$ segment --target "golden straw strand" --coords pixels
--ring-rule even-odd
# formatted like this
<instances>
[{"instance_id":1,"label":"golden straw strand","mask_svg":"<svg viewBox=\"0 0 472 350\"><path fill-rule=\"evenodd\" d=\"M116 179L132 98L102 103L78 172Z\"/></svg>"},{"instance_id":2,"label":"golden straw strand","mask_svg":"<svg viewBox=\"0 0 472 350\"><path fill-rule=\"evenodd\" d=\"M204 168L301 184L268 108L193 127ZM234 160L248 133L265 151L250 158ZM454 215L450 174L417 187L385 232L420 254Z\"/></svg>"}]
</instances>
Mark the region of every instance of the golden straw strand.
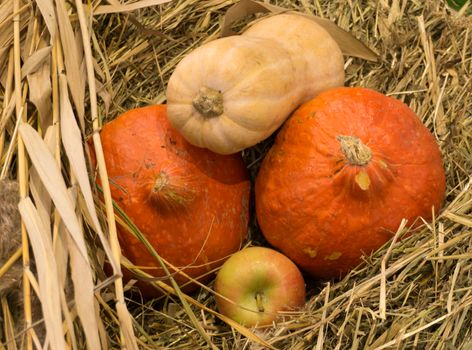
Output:
<instances>
[{"instance_id":1,"label":"golden straw strand","mask_svg":"<svg viewBox=\"0 0 472 350\"><path fill-rule=\"evenodd\" d=\"M99 175L103 185L103 192L106 208L106 212L110 237L110 243L115 263L118 270L114 272L119 273L121 250L118 239L111 195L102 147L99 132L99 124L97 104L97 96L92 53L90 43L90 37L82 2L78 0L75 0L80 24L84 50L89 90L91 110L91 115L93 123L93 131L94 129L93 139L97 160ZM124 294L123 282L122 278L117 278L114 283L115 284L117 308L119 320L121 325L133 332L130 319L124 315L119 310L120 306L124 309L126 309ZM136 339L133 335L125 336L121 331L121 336L125 347L131 350L138 349Z\"/></svg>"},{"instance_id":2,"label":"golden straw strand","mask_svg":"<svg viewBox=\"0 0 472 350\"><path fill-rule=\"evenodd\" d=\"M13 4L14 22L14 72L15 94L15 106L17 119L26 122L26 115L22 105L21 85L21 67L20 44L20 13L19 15L20 4L20 0L14 0ZM32 349L32 338L30 328L32 323L31 306L31 288L28 276L26 272L29 268L30 263L29 248L29 243L25 225L22 220L21 228L23 265L25 270L23 277L24 311L25 324L28 330L26 333L26 349ZM18 135L18 176L20 188L20 195L21 199L26 198L28 194L27 165L26 154L24 144L20 135Z\"/></svg>"}]
</instances>

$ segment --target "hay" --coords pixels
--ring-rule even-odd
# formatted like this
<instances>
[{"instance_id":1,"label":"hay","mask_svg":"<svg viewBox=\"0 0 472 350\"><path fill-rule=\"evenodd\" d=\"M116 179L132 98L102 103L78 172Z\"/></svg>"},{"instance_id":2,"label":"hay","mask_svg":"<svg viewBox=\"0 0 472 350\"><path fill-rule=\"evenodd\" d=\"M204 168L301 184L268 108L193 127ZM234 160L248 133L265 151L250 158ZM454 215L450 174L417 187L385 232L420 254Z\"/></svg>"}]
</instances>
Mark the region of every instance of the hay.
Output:
<instances>
[{"instance_id":1,"label":"hay","mask_svg":"<svg viewBox=\"0 0 472 350\"><path fill-rule=\"evenodd\" d=\"M472 17L467 16L470 6L455 6L465 1L352 0L274 1L270 3L332 20L361 40L380 55L378 63L346 56L346 85L372 88L406 102L434 134L443 154L447 178L447 198L443 209L432 223L425 223L419 233L388 243L340 281L321 282L307 279L309 294L306 307L286 321L266 329L245 330L216 314L210 285L193 295L187 296L156 281L168 294L157 300L143 302L131 285L123 286L121 278L106 279L101 267L104 257L117 260L119 252L111 201L95 210L88 178L83 140L97 137L100 126L130 108L164 102L166 83L176 64L190 50L219 36L222 17L234 0L210 0L140 1L133 4L93 1L81 6L81 2L0 0L0 156L1 178L18 179L24 217L29 224L28 232L22 225L22 250L0 257L0 261L14 261L22 253L23 264L29 266L31 257L37 259L38 275L26 268L20 293L24 299L24 310L18 321L10 312L6 297L2 296L0 349L30 348L40 343L34 328L15 332L12 322L29 325L36 292L42 296L44 316L50 330L59 327L53 311L60 307L67 348L109 348L178 349L257 349L267 347L282 349L414 349L470 349L472 345L472 146ZM269 139L243 153L253 179L264 156L273 141ZM250 230L252 244L266 244L254 220ZM63 335L56 332L47 336L50 343L61 344ZM47 171L52 171L62 185L48 184ZM233 29L241 30L254 15L236 24ZM41 250L40 244L53 244L52 250ZM65 288L74 281L75 295ZM30 243L28 237L33 231L38 233ZM396 238L406 234L400 226ZM8 266L2 270L2 278L8 275ZM50 33L61 33L52 39Z\"/></svg>"}]
</instances>

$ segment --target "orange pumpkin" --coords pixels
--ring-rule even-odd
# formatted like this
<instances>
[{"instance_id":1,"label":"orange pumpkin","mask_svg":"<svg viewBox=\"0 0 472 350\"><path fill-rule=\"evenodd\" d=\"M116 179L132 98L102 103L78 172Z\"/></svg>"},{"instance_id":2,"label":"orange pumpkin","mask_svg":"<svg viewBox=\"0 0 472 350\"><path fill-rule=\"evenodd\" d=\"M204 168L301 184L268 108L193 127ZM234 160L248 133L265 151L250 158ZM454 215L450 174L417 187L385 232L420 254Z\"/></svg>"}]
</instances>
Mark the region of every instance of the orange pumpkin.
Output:
<instances>
[{"instance_id":1,"label":"orange pumpkin","mask_svg":"<svg viewBox=\"0 0 472 350\"><path fill-rule=\"evenodd\" d=\"M403 218L407 219L409 224L419 223L418 217L431 220L433 209L437 213L445 196L445 176L439 149L431 134L412 110L398 100L368 89L343 87L326 91L297 109L278 134L275 143L263 161L256 180L256 213L259 225L268 242L283 252L303 269L318 278L340 277L360 262L363 253L369 254L392 238Z\"/></svg>"},{"instance_id":2,"label":"orange pumpkin","mask_svg":"<svg viewBox=\"0 0 472 350\"><path fill-rule=\"evenodd\" d=\"M151 243L159 255L194 278L207 274L201 281L208 280L210 271L223 263L225 258L240 249L247 233L250 184L244 163L240 154L224 156L191 145L168 123L165 105L155 105L128 111L103 127L101 136L112 196L117 203ZM125 229L119 226L119 236L123 255L145 271L157 277L165 276L159 264L141 243ZM140 283L144 295L153 296L160 294L154 288ZM188 280L177 273L174 277L180 285ZM193 285L185 291L194 290Z\"/></svg>"}]
</instances>

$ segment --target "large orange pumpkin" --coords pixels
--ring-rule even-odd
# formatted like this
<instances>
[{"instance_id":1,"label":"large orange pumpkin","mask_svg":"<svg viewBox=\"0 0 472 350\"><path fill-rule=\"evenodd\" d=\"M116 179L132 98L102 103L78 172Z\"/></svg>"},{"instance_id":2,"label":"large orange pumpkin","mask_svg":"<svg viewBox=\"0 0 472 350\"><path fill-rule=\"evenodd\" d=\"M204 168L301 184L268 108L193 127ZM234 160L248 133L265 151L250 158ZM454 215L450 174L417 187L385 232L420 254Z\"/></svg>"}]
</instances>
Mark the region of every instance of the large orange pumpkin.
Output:
<instances>
[{"instance_id":1,"label":"large orange pumpkin","mask_svg":"<svg viewBox=\"0 0 472 350\"><path fill-rule=\"evenodd\" d=\"M103 127L101 136L112 196L115 201L146 237L161 257L194 278L205 274L223 263L225 259L240 248L246 236L248 221L248 208L250 185L245 166L240 154L224 156L191 145L168 123L165 105L155 105L128 111ZM141 243L125 229L119 226L119 237L123 254L136 265L156 277L165 276L159 264ZM140 284L143 294L150 296L159 294L154 288ZM176 273L175 278L181 285L188 280ZM188 292L194 288L185 288Z\"/></svg>"},{"instance_id":2,"label":"large orange pumpkin","mask_svg":"<svg viewBox=\"0 0 472 350\"><path fill-rule=\"evenodd\" d=\"M283 252L311 275L320 278L340 277L359 263L363 253L368 254L388 241L396 231L403 218L411 225L420 222L418 216L428 220L439 210L445 194L445 176L439 149L433 137L412 110L398 100L368 89L343 87L329 90L301 106L285 124L262 164L256 180L256 212L259 225L268 242Z\"/></svg>"}]
</instances>

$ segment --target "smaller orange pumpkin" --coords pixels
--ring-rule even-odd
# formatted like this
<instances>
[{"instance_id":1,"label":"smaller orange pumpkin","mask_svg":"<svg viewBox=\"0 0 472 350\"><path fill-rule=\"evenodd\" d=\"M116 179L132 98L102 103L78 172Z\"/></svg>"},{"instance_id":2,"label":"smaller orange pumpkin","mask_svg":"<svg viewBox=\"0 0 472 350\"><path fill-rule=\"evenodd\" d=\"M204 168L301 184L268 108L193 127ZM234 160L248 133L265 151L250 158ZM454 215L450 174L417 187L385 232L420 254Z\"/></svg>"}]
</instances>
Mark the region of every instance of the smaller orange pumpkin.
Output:
<instances>
[{"instance_id":1,"label":"smaller orange pumpkin","mask_svg":"<svg viewBox=\"0 0 472 350\"><path fill-rule=\"evenodd\" d=\"M244 163L240 154L224 156L191 145L168 123L165 105L155 105L128 111L103 127L101 137L110 184L112 197L150 242L159 255L190 276L207 281L211 276L210 271L222 264L229 255L239 250L247 234L250 185ZM125 229L118 227L123 255L146 272L166 280L159 264L141 243ZM141 283L140 287L145 296L157 296L157 290ZM176 273L174 277L180 285L189 280ZM186 291L194 290L196 285L191 285Z\"/></svg>"},{"instance_id":2,"label":"smaller orange pumpkin","mask_svg":"<svg viewBox=\"0 0 472 350\"><path fill-rule=\"evenodd\" d=\"M368 254L388 241L396 231L402 219L406 218L411 226L420 216L427 220L431 219L433 209L437 213L441 206L445 193L445 176L439 149L432 135L412 110L398 100L368 89L343 87L329 90L301 106L284 125L277 137L274 145L264 159L257 177L255 190L257 219L265 238L313 276L321 278L339 277L358 264L363 254Z\"/></svg>"}]
</instances>

